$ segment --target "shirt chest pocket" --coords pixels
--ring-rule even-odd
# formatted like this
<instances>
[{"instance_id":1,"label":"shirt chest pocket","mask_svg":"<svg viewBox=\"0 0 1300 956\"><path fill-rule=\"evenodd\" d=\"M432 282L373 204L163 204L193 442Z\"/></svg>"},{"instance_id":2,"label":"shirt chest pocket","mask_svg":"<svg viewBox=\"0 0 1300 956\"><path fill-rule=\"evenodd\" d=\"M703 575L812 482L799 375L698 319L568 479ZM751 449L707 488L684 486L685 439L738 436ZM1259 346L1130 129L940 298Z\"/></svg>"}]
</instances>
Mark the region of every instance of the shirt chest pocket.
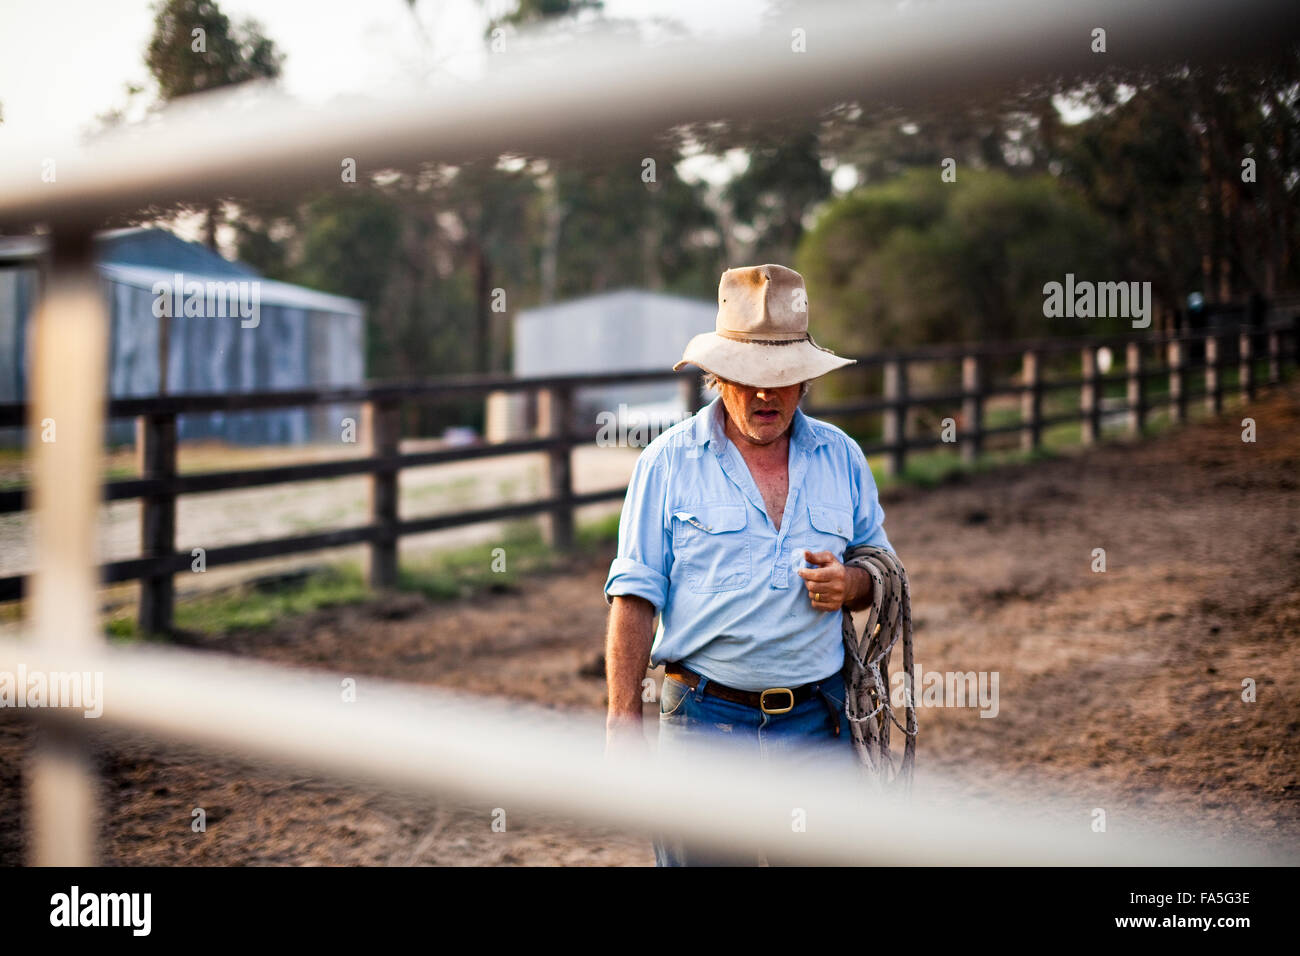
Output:
<instances>
[{"instance_id":1,"label":"shirt chest pocket","mask_svg":"<svg viewBox=\"0 0 1300 956\"><path fill-rule=\"evenodd\" d=\"M850 509L826 504L817 503L808 505L808 520L810 528L807 537L809 542L808 551L830 551L841 563L853 533L853 513Z\"/></svg>"},{"instance_id":2,"label":"shirt chest pocket","mask_svg":"<svg viewBox=\"0 0 1300 956\"><path fill-rule=\"evenodd\" d=\"M674 555L674 578L680 573L688 589L698 594L735 590L745 587L750 582L752 559L745 505L732 503L705 503L680 507L673 511L672 536Z\"/></svg>"}]
</instances>

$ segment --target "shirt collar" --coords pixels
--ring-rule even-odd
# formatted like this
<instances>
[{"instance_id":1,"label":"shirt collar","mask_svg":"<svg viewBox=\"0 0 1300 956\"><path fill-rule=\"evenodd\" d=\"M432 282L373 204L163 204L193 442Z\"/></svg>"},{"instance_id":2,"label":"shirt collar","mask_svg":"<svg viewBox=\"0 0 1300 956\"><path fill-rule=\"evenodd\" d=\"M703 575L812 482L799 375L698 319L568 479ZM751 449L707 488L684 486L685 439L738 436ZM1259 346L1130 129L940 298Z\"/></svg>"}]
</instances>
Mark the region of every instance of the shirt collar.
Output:
<instances>
[{"instance_id":1,"label":"shirt collar","mask_svg":"<svg viewBox=\"0 0 1300 956\"><path fill-rule=\"evenodd\" d=\"M715 454L722 455L729 441L723 428L722 417L725 411L720 395L695 413L692 432L695 443L700 446L711 444ZM810 450L828 441L812 428L807 417L800 408L796 407L790 427L790 439L792 446L799 449Z\"/></svg>"}]
</instances>

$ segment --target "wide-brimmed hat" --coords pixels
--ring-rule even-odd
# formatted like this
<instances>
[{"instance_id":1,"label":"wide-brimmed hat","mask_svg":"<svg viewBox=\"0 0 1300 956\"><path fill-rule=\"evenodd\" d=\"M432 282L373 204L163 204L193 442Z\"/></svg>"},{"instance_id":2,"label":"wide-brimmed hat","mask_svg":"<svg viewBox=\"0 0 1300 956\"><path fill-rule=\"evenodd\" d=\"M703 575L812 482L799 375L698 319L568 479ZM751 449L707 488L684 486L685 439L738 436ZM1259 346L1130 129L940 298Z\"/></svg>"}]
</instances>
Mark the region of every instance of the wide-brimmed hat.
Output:
<instances>
[{"instance_id":1,"label":"wide-brimmed hat","mask_svg":"<svg viewBox=\"0 0 1300 956\"><path fill-rule=\"evenodd\" d=\"M807 381L854 362L816 344L808 332L808 302L804 278L794 270L775 264L728 269L722 274L718 294L719 308L714 332L697 334L687 343L682 359L672 367L676 371L688 362L729 381L753 387L783 387Z\"/></svg>"}]
</instances>

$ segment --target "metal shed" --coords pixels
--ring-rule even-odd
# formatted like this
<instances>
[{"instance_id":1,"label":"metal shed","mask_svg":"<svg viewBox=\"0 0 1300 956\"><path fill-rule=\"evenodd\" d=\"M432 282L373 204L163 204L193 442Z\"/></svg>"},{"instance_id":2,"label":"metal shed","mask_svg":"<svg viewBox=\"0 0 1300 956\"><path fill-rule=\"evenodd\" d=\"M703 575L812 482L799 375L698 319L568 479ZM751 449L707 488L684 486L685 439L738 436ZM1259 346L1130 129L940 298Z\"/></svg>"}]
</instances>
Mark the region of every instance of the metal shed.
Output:
<instances>
[{"instance_id":1,"label":"metal shed","mask_svg":"<svg viewBox=\"0 0 1300 956\"><path fill-rule=\"evenodd\" d=\"M227 393L358 384L364 381L364 308L361 302L263 278L245 263L231 262L198 243L186 241L163 229L139 228L101 233L96 239L98 267L110 308L109 395L116 398L195 392ZM25 237L0 243L0 401L22 401L27 387L27 324L37 301L41 240ZM338 439L341 419L360 415L357 406L329 406L324 408L181 415L178 421L179 439L210 438L241 444L295 443ZM242 319L236 311L185 315L184 290L190 288L228 290L256 307L253 319ZM108 423L108 441L132 442L135 428L128 420ZM174 287L181 290L175 314L158 300ZM17 444L22 440L19 429L0 430L0 443ZM165 323L168 327L165 374L160 345Z\"/></svg>"},{"instance_id":2,"label":"metal shed","mask_svg":"<svg viewBox=\"0 0 1300 956\"><path fill-rule=\"evenodd\" d=\"M513 371L518 377L615 371L666 371L679 359L691 336L714 329L717 310L715 302L629 288L518 312L513 324ZM653 417L686 412L680 385L670 381L594 387L577 390L574 410L584 430L597 428L597 414L605 410L617 414L622 404ZM524 405L523 396L503 395L490 398L488 413L488 439L497 441L520 437L536 412Z\"/></svg>"}]
</instances>

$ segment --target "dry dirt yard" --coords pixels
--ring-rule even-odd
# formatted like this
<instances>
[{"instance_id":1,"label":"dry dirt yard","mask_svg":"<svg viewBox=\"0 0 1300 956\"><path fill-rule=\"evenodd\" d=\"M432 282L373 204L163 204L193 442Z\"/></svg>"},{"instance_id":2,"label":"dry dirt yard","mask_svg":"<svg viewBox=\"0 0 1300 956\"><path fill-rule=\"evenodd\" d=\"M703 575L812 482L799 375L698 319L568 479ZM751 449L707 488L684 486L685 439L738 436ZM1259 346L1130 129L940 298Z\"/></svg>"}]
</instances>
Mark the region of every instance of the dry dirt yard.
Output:
<instances>
[{"instance_id":1,"label":"dry dirt yard","mask_svg":"<svg viewBox=\"0 0 1300 956\"><path fill-rule=\"evenodd\" d=\"M1075 457L963 478L933 490L905 489L886 494L887 528L912 580L919 666L922 671L997 671L1001 677L997 718L981 719L976 708L922 708L917 789L938 773L958 796L1065 792L1086 826L1093 807L1105 807L1113 832L1135 821L1162 823L1188 814L1214 838L1296 859L1300 849L1300 696L1300 390L1293 386L1250 407L1139 445L1111 444ZM109 864L440 864L649 865L654 861L645 835L512 815L507 833L492 833L489 808L401 797L137 740L99 745L103 787L101 859ZM606 688L597 668L607 610L601 591L610 554L565 574L538 577L518 592L434 605L410 596L306 616L263 633L232 633L204 642L210 649L302 667L386 677L532 700L556 708L602 708ZM22 776L32 732L14 711L0 712L0 863L18 864L26 857ZM1240 422L1245 413L1257 420L1258 441L1243 443ZM207 833L190 832L190 810L208 809ZM1257 702L1241 700L1246 677L1257 685ZM1106 572L1092 571L1097 547L1106 550Z\"/></svg>"}]
</instances>

